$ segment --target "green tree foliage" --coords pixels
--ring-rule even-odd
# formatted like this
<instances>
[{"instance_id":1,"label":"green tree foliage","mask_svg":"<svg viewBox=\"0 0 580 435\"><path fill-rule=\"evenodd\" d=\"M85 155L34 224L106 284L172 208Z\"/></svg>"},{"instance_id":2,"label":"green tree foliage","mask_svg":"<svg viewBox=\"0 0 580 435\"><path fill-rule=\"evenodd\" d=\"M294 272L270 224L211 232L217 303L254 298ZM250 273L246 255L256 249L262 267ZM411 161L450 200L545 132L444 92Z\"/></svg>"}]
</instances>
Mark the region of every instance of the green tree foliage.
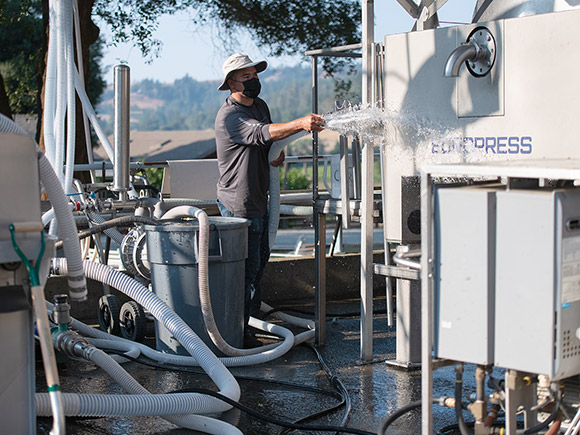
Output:
<instances>
[{"instance_id":1,"label":"green tree foliage","mask_svg":"<svg viewBox=\"0 0 580 435\"><path fill-rule=\"evenodd\" d=\"M158 26L158 18L164 14L172 14L179 11L189 11L193 23L200 24L211 21L220 27L223 42L230 46L237 41L241 28L249 31L258 45L269 48L271 55L296 54L312 49L346 45L360 42L359 24L361 19L361 10L359 0L284 0L150 0L146 1L126 0L96 0L95 11L110 26L115 42L132 42L139 47L144 55L155 56L162 43L152 37ZM352 65L349 60L332 58L322 58L322 66L327 73L332 74L342 70L346 64Z\"/></svg>"},{"instance_id":2,"label":"green tree foliage","mask_svg":"<svg viewBox=\"0 0 580 435\"><path fill-rule=\"evenodd\" d=\"M0 7L0 60L0 70L8 97L10 107L13 113L26 114L39 114L38 90L44 66L41 58L42 54L42 35L43 29L42 2L38 0L0 0ZM86 86L88 96L94 104L98 103L106 84L100 65L103 54L104 41L100 38L90 49L89 69L90 73Z\"/></svg>"},{"instance_id":3,"label":"green tree foliage","mask_svg":"<svg viewBox=\"0 0 580 435\"><path fill-rule=\"evenodd\" d=\"M28 114L37 113L37 104L38 68L42 34L42 13L40 1L2 0L0 4L0 50L0 74L2 75L7 92L10 107L13 113L24 113Z\"/></svg>"},{"instance_id":4,"label":"green tree foliage","mask_svg":"<svg viewBox=\"0 0 580 435\"><path fill-rule=\"evenodd\" d=\"M294 190L305 190L311 188L311 182L303 172L300 168L290 168L286 173L285 180L280 178L280 185L281 189ZM283 184L286 183L286 185Z\"/></svg>"}]
</instances>

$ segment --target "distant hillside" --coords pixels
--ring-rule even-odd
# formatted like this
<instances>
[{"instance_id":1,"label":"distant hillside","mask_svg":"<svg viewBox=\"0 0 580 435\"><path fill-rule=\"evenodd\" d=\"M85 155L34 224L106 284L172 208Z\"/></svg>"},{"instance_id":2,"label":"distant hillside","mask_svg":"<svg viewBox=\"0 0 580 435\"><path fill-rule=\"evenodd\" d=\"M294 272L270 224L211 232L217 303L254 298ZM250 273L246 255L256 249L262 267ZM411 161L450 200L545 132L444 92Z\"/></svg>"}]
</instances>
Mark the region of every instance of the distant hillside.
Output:
<instances>
[{"instance_id":1,"label":"distant hillside","mask_svg":"<svg viewBox=\"0 0 580 435\"><path fill-rule=\"evenodd\" d=\"M208 81L200 82L187 76L177 80L172 84L166 84L151 80L146 80L131 84L131 129L140 131L149 130L200 130L213 128L216 113L228 94L217 90L220 81ZM260 75L262 83L261 97L268 102L274 122L285 122L308 114L312 111L311 82L311 69L298 66L284 69L269 69ZM333 110L335 102L333 80L320 78L319 83L319 113L325 113ZM108 135L112 132L113 96L113 88L108 88L103 95L102 102L97 109ZM353 103L360 102L360 77L352 77L355 96L350 98Z\"/></svg>"}]
</instances>

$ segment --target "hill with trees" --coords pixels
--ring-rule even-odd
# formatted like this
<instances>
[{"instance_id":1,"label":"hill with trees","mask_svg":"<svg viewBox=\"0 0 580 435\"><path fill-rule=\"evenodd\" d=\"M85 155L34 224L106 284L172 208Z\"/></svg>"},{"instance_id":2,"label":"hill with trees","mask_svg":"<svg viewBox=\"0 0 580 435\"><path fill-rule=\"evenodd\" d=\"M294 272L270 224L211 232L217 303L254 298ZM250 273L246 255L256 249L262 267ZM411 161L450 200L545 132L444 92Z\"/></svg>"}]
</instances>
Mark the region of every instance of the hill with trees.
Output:
<instances>
[{"instance_id":1,"label":"hill with trees","mask_svg":"<svg viewBox=\"0 0 580 435\"><path fill-rule=\"evenodd\" d=\"M216 90L221 81L198 81L191 77L186 76L169 84L153 80L145 80L131 84L131 130L201 130L213 127L216 113L229 93ZM260 75L262 83L262 92L260 96L269 104L273 122L285 122L306 115L312 111L311 81L311 69L300 66L275 69L268 69ZM320 78L319 83L319 113L327 113L335 109L335 81L329 78ZM113 88L107 88L104 93L98 111L108 132L112 133L113 99ZM353 81L351 91L347 99L354 103L360 102L360 76L344 77ZM344 97L336 103L343 104Z\"/></svg>"}]
</instances>

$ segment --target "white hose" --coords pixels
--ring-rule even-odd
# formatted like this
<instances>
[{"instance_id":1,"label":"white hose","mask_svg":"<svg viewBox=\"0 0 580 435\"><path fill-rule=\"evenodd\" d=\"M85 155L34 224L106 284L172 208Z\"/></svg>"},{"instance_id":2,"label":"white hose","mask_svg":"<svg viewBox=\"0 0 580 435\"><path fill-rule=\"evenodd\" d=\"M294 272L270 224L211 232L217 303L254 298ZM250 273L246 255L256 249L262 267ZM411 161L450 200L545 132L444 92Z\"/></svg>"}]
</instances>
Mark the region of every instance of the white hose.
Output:
<instances>
[{"instance_id":1,"label":"white hose","mask_svg":"<svg viewBox=\"0 0 580 435\"><path fill-rule=\"evenodd\" d=\"M194 430L199 430L214 434L242 434L239 430L230 424L214 419L192 414L213 412L210 402L206 400L207 396L196 393L159 394L153 395L139 383L116 362L111 357L95 347L90 347L83 351L84 356L107 373L131 395L103 395L98 401L99 405L94 404L95 400L90 401L88 406L80 406L75 410L74 415L90 416L107 415L163 415L166 420L179 426ZM77 395L65 394L65 411L72 411L76 404L83 401L75 401ZM47 410L43 406L38 412ZM88 395L92 399L96 398L92 395Z\"/></svg>"},{"instance_id":2,"label":"white hose","mask_svg":"<svg viewBox=\"0 0 580 435\"><path fill-rule=\"evenodd\" d=\"M102 128L95 112L85 90L79 74L75 70L75 87L79 98L85 111L91 122L94 130L110 161L114 164L114 151L105 133Z\"/></svg>"},{"instance_id":3,"label":"white hose","mask_svg":"<svg viewBox=\"0 0 580 435\"><path fill-rule=\"evenodd\" d=\"M41 350L43 363L47 385L49 391L48 395L50 404L47 415L53 415L53 427L50 433L55 435L64 434L66 430L65 421L65 417L59 379L58 372L52 340L50 326L45 303L44 302L44 288L40 285L33 285L31 288L31 297L36 318L37 328Z\"/></svg>"},{"instance_id":4,"label":"white hose","mask_svg":"<svg viewBox=\"0 0 580 435\"><path fill-rule=\"evenodd\" d=\"M45 188L47 194L55 211L57 219L60 223L61 237L65 254L70 263L68 282L70 290L70 295L72 300L79 301L85 300L87 296L87 287L82 265L82 255L78 238L76 225L69 207L69 202L65 195L61 185L50 163L37 145L37 153L40 178ZM25 131L10 119L5 116L0 114L0 132L26 135Z\"/></svg>"},{"instance_id":5,"label":"white hose","mask_svg":"<svg viewBox=\"0 0 580 435\"><path fill-rule=\"evenodd\" d=\"M76 145L76 96L74 78L76 70L75 68L73 38L73 13L71 0L62 1L66 5L65 14L65 58L66 64L67 108L66 161L66 166L64 178L64 189L67 194L73 194L73 179Z\"/></svg>"},{"instance_id":6,"label":"white hose","mask_svg":"<svg viewBox=\"0 0 580 435\"><path fill-rule=\"evenodd\" d=\"M140 349L132 343L123 342L104 339L98 339L92 338L88 340L91 344L100 349L106 349L119 351L123 352L123 355L110 355L110 357L120 364L131 361L132 360L124 357L125 356L135 359L139 357L141 353Z\"/></svg>"},{"instance_id":7,"label":"white hose","mask_svg":"<svg viewBox=\"0 0 580 435\"><path fill-rule=\"evenodd\" d=\"M52 220L57 216L53 207L46 212L42 215L41 219L43 227L47 225L52 222ZM74 204L70 202L69 201L68 206L70 208L71 212L75 210L76 208L75 204Z\"/></svg>"},{"instance_id":8,"label":"white hose","mask_svg":"<svg viewBox=\"0 0 580 435\"><path fill-rule=\"evenodd\" d=\"M70 290L70 296L72 301L83 301L87 299L87 286L82 263L82 254L77 234L77 228L70 209L68 205L69 202L63 191L62 186L48 160L38 147L39 171L40 177L55 211L57 220L59 223L59 233L60 237L63 242L63 248L69 263L69 267L68 282Z\"/></svg>"},{"instance_id":9,"label":"white hose","mask_svg":"<svg viewBox=\"0 0 580 435\"><path fill-rule=\"evenodd\" d=\"M315 330L315 323L313 320L305 319L294 316L288 314L283 312L275 311L271 315L276 318L285 322L308 329ZM274 309L269 305L262 301L260 310L267 313Z\"/></svg>"},{"instance_id":10,"label":"white hose","mask_svg":"<svg viewBox=\"0 0 580 435\"><path fill-rule=\"evenodd\" d=\"M301 216L311 216L313 213L313 207L311 206L284 205L283 205L280 205L279 208L280 212L279 213L280 215Z\"/></svg>"},{"instance_id":11,"label":"white hose","mask_svg":"<svg viewBox=\"0 0 580 435\"><path fill-rule=\"evenodd\" d=\"M280 213L280 172L279 167L274 167L270 164L270 177L269 192L270 192L268 228L269 228L269 242L270 250L273 248L278 228ZM284 147L290 143L308 134L308 131L302 131L282 140L272 143L268 156L268 162L271 162L277 159L280 155Z\"/></svg>"},{"instance_id":12,"label":"white hose","mask_svg":"<svg viewBox=\"0 0 580 435\"><path fill-rule=\"evenodd\" d=\"M203 210L194 207L180 206L170 210L162 216L161 220L166 220L181 217L196 217L199 223L199 242L198 251L199 255L198 264L198 281L200 305L204 322L208 335L216 347L223 353L228 356L242 356L258 354L264 351L269 352L272 348L271 346L266 349L261 348L241 349L233 347L223 339L215 322L211 301L208 276L209 274L208 258L209 246L209 219L207 215ZM284 334L285 340L289 342L282 346L277 342L274 347L278 349L276 353L280 353L280 349L290 349L293 345L295 337L291 334Z\"/></svg>"},{"instance_id":13,"label":"white hose","mask_svg":"<svg viewBox=\"0 0 580 435\"><path fill-rule=\"evenodd\" d=\"M56 28L56 40L51 42L56 44L56 61L57 65L56 86L56 106L54 123L51 127L55 135L55 159L52 165L59 180L62 184L64 178L63 167L63 163L65 143L65 132L64 128L66 109L66 77L65 73L66 69L65 49L66 21L66 6L67 0L53 0L55 4L56 18L55 22Z\"/></svg>"},{"instance_id":14,"label":"white hose","mask_svg":"<svg viewBox=\"0 0 580 435\"><path fill-rule=\"evenodd\" d=\"M54 113L56 109L56 44L53 43L48 45L48 50L46 72L44 96L43 125L44 144L47 157L51 163L54 163L55 155L54 118ZM56 18L55 1L49 2L49 41L56 41L56 26L55 22Z\"/></svg>"},{"instance_id":15,"label":"white hose","mask_svg":"<svg viewBox=\"0 0 580 435\"><path fill-rule=\"evenodd\" d=\"M231 374L205 344L177 314L171 310L169 306L141 284L128 276L105 265L84 261L84 265L87 276L119 290L141 305L163 324L194 358L216 384L220 390L221 394L235 401L239 401L240 393L239 385ZM62 274L67 274L67 260L58 258L53 260L53 266L56 272ZM230 406L214 399L217 405L212 412L219 412L227 410ZM145 354L141 346L141 351Z\"/></svg>"},{"instance_id":16,"label":"white hose","mask_svg":"<svg viewBox=\"0 0 580 435\"><path fill-rule=\"evenodd\" d=\"M170 354L157 351L143 344L135 342L116 336L109 334L94 328L72 317L70 327L85 336L106 340L116 343L122 343L127 346L119 346L121 350L137 347L144 356L159 363L172 365L194 367L199 365L195 358L187 356ZM227 367L241 367L253 364L268 362L275 359L278 355L271 353L262 352L261 354L241 357L226 357L218 359ZM293 333L287 329L277 325L273 325L254 318L250 316L250 326L281 336ZM314 337L315 330L309 330L299 334L294 337L294 345L300 344ZM273 345L269 345L261 347L264 349L273 347ZM51 310L52 304L47 301L47 305ZM110 346L100 346L98 347L107 348Z\"/></svg>"},{"instance_id":17,"label":"white hose","mask_svg":"<svg viewBox=\"0 0 580 435\"><path fill-rule=\"evenodd\" d=\"M73 0L73 18L74 24L75 40L77 67L82 84L84 88L84 77L83 72L84 72L80 26L79 10L78 5L78 0ZM91 138L90 133L90 128L87 116L84 108L82 111L82 115L88 163L92 165L94 163ZM96 183L95 169L90 169L91 183ZM74 76L72 81L74 84Z\"/></svg>"},{"instance_id":18,"label":"white hose","mask_svg":"<svg viewBox=\"0 0 580 435\"><path fill-rule=\"evenodd\" d=\"M188 199L190 198L170 198L168 199L164 199L160 201L155 204L154 209L153 217L158 219L162 216L169 210L175 207L182 206L190 206L194 207L215 205L217 200Z\"/></svg>"}]
</instances>

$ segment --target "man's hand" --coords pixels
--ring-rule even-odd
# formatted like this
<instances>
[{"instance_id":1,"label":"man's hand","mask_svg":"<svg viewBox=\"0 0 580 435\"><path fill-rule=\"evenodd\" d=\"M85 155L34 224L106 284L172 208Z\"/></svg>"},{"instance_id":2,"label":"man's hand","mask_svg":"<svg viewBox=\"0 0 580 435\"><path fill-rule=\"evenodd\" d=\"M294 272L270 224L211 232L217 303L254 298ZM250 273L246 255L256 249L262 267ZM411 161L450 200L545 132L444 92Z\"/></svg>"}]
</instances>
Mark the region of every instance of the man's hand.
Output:
<instances>
[{"instance_id":1,"label":"man's hand","mask_svg":"<svg viewBox=\"0 0 580 435\"><path fill-rule=\"evenodd\" d=\"M324 128L325 122L323 117L317 114L310 114L300 119L301 129L311 132L321 132Z\"/></svg>"},{"instance_id":2,"label":"man's hand","mask_svg":"<svg viewBox=\"0 0 580 435\"><path fill-rule=\"evenodd\" d=\"M279 156L279 157L271 162L270 163L271 166L275 167L279 167L283 163L285 159L285 154L282 150Z\"/></svg>"},{"instance_id":3,"label":"man's hand","mask_svg":"<svg viewBox=\"0 0 580 435\"><path fill-rule=\"evenodd\" d=\"M311 114L304 117L295 119L295 120L284 123L269 124L269 132L272 140L277 141L282 140L292 135L301 131L316 132L321 132L324 128L325 122L323 116L316 114Z\"/></svg>"}]
</instances>

